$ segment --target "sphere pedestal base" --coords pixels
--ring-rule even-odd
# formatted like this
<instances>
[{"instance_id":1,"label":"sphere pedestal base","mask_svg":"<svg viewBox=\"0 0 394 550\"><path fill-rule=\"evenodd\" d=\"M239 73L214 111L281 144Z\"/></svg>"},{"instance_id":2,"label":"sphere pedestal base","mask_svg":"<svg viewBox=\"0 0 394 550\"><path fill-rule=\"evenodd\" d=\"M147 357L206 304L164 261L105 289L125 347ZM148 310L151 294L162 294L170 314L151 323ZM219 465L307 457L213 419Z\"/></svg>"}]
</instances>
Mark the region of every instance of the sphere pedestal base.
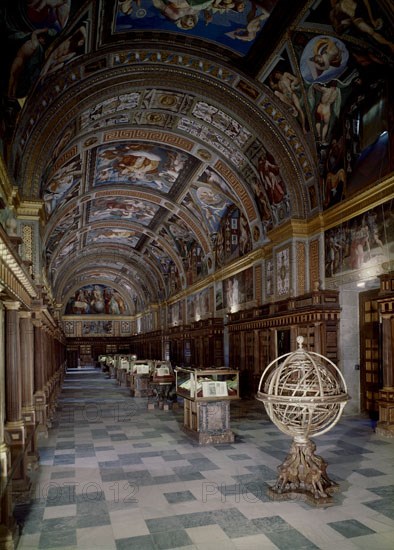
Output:
<instances>
[{"instance_id":1,"label":"sphere pedestal base","mask_svg":"<svg viewBox=\"0 0 394 550\"><path fill-rule=\"evenodd\" d=\"M328 478L326 471L327 465L321 457L315 454L316 446L310 439L303 442L293 441L290 452L283 463L278 468L279 475L275 485L268 490L268 495L274 500L303 500L316 506L325 506L333 504L333 500L331 495L339 490L339 486Z\"/></svg>"}]
</instances>

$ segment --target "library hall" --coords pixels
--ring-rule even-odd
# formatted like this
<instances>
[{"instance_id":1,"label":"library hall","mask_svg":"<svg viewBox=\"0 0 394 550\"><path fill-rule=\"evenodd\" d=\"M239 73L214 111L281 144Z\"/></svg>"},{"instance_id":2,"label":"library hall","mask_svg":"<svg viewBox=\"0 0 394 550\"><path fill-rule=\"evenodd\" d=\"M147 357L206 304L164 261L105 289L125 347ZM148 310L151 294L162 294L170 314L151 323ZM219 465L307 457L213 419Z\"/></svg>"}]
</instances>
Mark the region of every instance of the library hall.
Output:
<instances>
[{"instance_id":1,"label":"library hall","mask_svg":"<svg viewBox=\"0 0 394 550\"><path fill-rule=\"evenodd\" d=\"M0 81L0 550L261 550L392 550L394 541L394 6L389 0L5 0L0 5L1 76Z\"/></svg>"}]
</instances>

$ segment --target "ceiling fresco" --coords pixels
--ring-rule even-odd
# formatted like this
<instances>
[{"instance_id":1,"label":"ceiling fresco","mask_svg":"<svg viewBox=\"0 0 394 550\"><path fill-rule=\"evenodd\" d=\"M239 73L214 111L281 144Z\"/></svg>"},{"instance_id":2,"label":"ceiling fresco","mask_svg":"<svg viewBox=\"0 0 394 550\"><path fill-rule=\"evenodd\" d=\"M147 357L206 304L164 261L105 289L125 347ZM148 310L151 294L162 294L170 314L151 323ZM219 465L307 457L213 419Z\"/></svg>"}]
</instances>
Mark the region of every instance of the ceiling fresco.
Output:
<instances>
[{"instance_id":1,"label":"ceiling fresco","mask_svg":"<svg viewBox=\"0 0 394 550\"><path fill-rule=\"evenodd\" d=\"M217 42L222 46L236 51L241 54L246 54L269 17L271 11L277 2L273 0L262 0L258 2L246 0L145 0L132 1L118 1L113 28L115 34L140 30L177 32L182 34L195 36L213 42Z\"/></svg>"},{"instance_id":2,"label":"ceiling fresco","mask_svg":"<svg viewBox=\"0 0 394 550\"><path fill-rule=\"evenodd\" d=\"M165 300L226 265L271 241L271 231L293 218L302 220L341 202L390 172L388 129L392 93L394 8L391 1L293 0L90 0L6 0L0 7L0 25L4 62L1 69L0 148L23 199L43 200L43 269L56 301L70 312L79 292L118 293L127 306L112 305L117 314L132 314L158 301ZM380 128L368 126L368 111L381 109Z\"/></svg>"}]
</instances>

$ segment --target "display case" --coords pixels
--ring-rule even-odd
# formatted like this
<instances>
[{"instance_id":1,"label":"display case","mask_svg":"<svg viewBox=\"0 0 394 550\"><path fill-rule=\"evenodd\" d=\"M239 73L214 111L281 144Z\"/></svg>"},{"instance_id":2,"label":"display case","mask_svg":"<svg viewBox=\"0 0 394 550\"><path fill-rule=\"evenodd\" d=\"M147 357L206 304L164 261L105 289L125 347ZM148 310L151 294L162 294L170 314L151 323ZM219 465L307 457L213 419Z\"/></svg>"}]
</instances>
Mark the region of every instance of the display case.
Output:
<instances>
[{"instance_id":1,"label":"display case","mask_svg":"<svg viewBox=\"0 0 394 550\"><path fill-rule=\"evenodd\" d=\"M152 360L135 360L132 366L132 368L127 377L129 387L131 396L140 397L148 397L150 393L150 382L154 369L154 364Z\"/></svg>"},{"instance_id":2,"label":"display case","mask_svg":"<svg viewBox=\"0 0 394 550\"><path fill-rule=\"evenodd\" d=\"M156 404L161 408L168 408L172 395L176 396L174 391L175 383L175 375L170 361L155 361L154 368L150 385L155 404Z\"/></svg>"},{"instance_id":3,"label":"display case","mask_svg":"<svg viewBox=\"0 0 394 550\"><path fill-rule=\"evenodd\" d=\"M171 385L175 383L175 377L173 369L170 361L155 361L154 368L152 376L152 383L155 384L171 384Z\"/></svg>"},{"instance_id":4,"label":"display case","mask_svg":"<svg viewBox=\"0 0 394 550\"><path fill-rule=\"evenodd\" d=\"M175 368L176 380L176 390L178 395L190 400L199 401L237 399L239 396L238 392L239 382L239 371L225 368L219 369L203 369L181 368Z\"/></svg>"},{"instance_id":5,"label":"display case","mask_svg":"<svg viewBox=\"0 0 394 550\"><path fill-rule=\"evenodd\" d=\"M239 371L225 368L217 369L204 369L176 368L175 372L176 376L176 391L178 396L184 398L184 431L197 439L200 444L208 444L229 443L234 441L234 435L230 427L230 402L239 398Z\"/></svg>"}]
</instances>

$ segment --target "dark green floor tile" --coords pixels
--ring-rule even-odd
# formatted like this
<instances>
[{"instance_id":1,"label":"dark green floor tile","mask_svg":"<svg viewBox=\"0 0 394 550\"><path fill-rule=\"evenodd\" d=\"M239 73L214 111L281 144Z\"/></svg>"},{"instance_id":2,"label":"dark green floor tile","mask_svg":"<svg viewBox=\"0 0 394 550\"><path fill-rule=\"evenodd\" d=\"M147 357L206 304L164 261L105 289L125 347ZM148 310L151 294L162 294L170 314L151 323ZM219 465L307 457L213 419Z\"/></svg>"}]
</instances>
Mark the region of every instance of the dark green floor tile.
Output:
<instances>
[{"instance_id":1,"label":"dark green floor tile","mask_svg":"<svg viewBox=\"0 0 394 550\"><path fill-rule=\"evenodd\" d=\"M64 518L58 518L44 519L42 522L42 526L43 532L48 532L48 533L52 532L61 531L71 531L76 528L77 521L77 517L68 517Z\"/></svg>"},{"instance_id":2,"label":"dark green floor tile","mask_svg":"<svg viewBox=\"0 0 394 550\"><path fill-rule=\"evenodd\" d=\"M71 441L58 441L58 442L56 445L56 450L60 450L75 449L75 442Z\"/></svg>"},{"instance_id":3,"label":"dark green floor tile","mask_svg":"<svg viewBox=\"0 0 394 550\"><path fill-rule=\"evenodd\" d=\"M48 531L46 530L41 533L39 544L39 549L45 549L52 550L56 548L75 546L77 545L77 540L76 531L67 530L59 531Z\"/></svg>"},{"instance_id":4,"label":"dark green floor tile","mask_svg":"<svg viewBox=\"0 0 394 550\"><path fill-rule=\"evenodd\" d=\"M234 461L238 461L250 459L251 457L245 454L236 454L234 455L228 455L228 458L230 458Z\"/></svg>"},{"instance_id":5,"label":"dark green floor tile","mask_svg":"<svg viewBox=\"0 0 394 550\"><path fill-rule=\"evenodd\" d=\"M178 477L181 481L201 480L205 479L201 472L197 471L195 467L191 466L186 466L182 467L174 467L172 468L174 472Z\"/></svg>"},{"instance_id":6,"label":"dark green floor tile","mask_svg":"<svg viewBox=\"0 0 394 550\"><path fill-rule=\"evenodd\" d=\"M247 522L243 524L236 524L222 525L221 527L225 534L230 538L237 538L249 536L259 534L258 528L251 523Z\"/></svg>"},{"instance_id":7,"label":"dark green floor tile","mask_svg":"<svg viewBox=\"0 0 394 550\"><path fill-rule=\"evenodd\" d=\"M126 480L126 474L123 470L122 468L113 469L107 468L109 469L100 469L100 475L103 482L112 482Z\"/></svg>"},{"instance_id":8,"label":"dark green floor tile","mask_svg":"<svg viewBox=\"0 0 394 550\"><path fill-rule=\"evenodd\" d=\"M196 497L188 490L184 491L182 491L167 493L163 493L164 496L170 504L172 504L194 500L196 500Z\"/></svg>"},{"instance_id":9,"label":"dark green floor tile","mask_svg":"<svg viewBox=\"0 0 394 550\"><path fill-rule=\"evenodd\" d=\"M164 550L173 549L190 545L194 544L185 530L168 530L168 531L159 533L154 533L151 535L157 549L160 550Z\"/></svg>"},{"instance_id":10,"label":"dark green floor tile","mask_svg":"<svg viewBox=\"0 0 394 550\"><path fill-rule=\"evenodd\" d=\"M394 501L394 485L388 485L386 486L377 487L373 488L369 488L368 490L375 494L376 494L381 497L391 497Z\"/></svg>"},{"instance_id":11,"label":"dark green floor tile","mask_svg":"<svg viewBox=\"0 0 394 550\"><path fill-rule=\"evenodd\" d=\"M66 470L58 472L53 472L51 475L51 480L68 478L69 477L75 477L75 470L70 468L69 470Z\"/></svg>"},{"instance_id":12,"label":"dark green floor tile","mask_svg":"<svg viewBox=\"0 0 394 550\"><path fill-rule=\"evenodd\" d=\"M318 550L318 547L296 530L293 529L285 532L272 533L265 535L281 550Z\"/></svg>"},{"instance_id":13,"label":"dark green floor tile","mask_svg":"<svg viewBox=\"0 0 394 550\"><path fill-rule=\"evenodd\" d=\"M210 512L196 512L194 513L178 515L176 516L177 518L185 529L190 528L211 525L217 523Z\"/></svg>"},{"instance_id":14,"label":"dark green floor tile","mask_svg":"<svg viewBox=\"0 0 394 550\"><path fill-rule=\"evenodd\" d=\"M270 468L264 465L254 465L252 466L246 466L246 469L253 473L254 474L259 478L263 480L272 480L276 479L277 476L277 472Z\"/></svg>"},{"instance_id":15,"label":"dark green floor tile","mask_svg":"<svg viewBox=\"0 0 394 550\"><path fill-rule=\"evenodd\" d=\"M30 518L25 521L18 522L21 528L22 532L22 534L34 534L41 533L42 531L42 521L35 519L30 519Z\"/></svg>"},{"instance_id":16,"label":"dark green floor tile","mask_svg":"<svg viewBox=\"0 0 394 550\"><path fill-rule=\"evenodd\" d=\"M394 502L392 498L384 498L376 501L368 502L364 503L364 505L381 514L393 520L394 520Z\"/></svg>"},{"instance_id":17,"label":"dark green floor tile","mask_svg":"<svg viewBox=\"0 0 394 550\"><path fill-rule=\"evenodd\" d=\"M169 475L157 476L152 476L152 483L156 485L167 484L174 483L179 481L179 477L174 474L175 475L167 474Z\"/></svg>"},{"instance_id":18,"label":"dark green floor tile","mask_svg":"<svg viewBox=\"0 0 394 550\"><path fill-rule=\"evenodd\" d=\"M359 469L355 469L354 471L366 477L373 477L378 476L385 475L384 473L380 471L373 468L363 468Z\"/></svg>"},{"instance_id":19,"label":"dark green floor tile","mask_svg":"<svg viewBox=\"0 0 394 550\"><path fill-rule=\"evenodd\" d=\"M102 515L100 514L106 515L108 512L107 504L106 501L96 501L88 500L84 499L83 501L77 503L77 516L84 515Z\"/></svg>"},{"instance_id":20,"label":"dark green floor tile","mask_svg":"<svg viewBox=\"0 0 394 550\"><path fill-rule=\"evenodd\" d=\"M115 435L110 435L111 442L112 441L123 441L128 439L126 435L124 434L113 434Z\"/></svg>"},{"instance_id":21,"label":"dark green floor tile","mask_svg":"<svg viewBox=\"0 0 394 550\"><path fill-rule=\"evenodd\" d=\"M149 519L145 520L147 526L151 534L152 533L161 533L166 532L172 530L177 530L182 529L182 524L180 520L177 516L166 516L168 517Z\"/></svg>"},{"instance_id":22,"label":"dark green floor tile","mask_svg":"<svg viewBox=\"0 0 394 550\"><path fill-rule=\"evenodd\" d=\"M370 535L376 532L358 521L354 519L348 520L333 522L326 524L338 532L343 536L347 538L351 538L361 536Z\"/></svg>"},{"instance_id":23,"label":"dark green floor tile","mask_svg":"<svg viewBox=\"0 0 394 550\"><path fill-rule=\"evenodd\" d=\"M119 457L120 464L123 465L142 464L143 462L140 456L136 453L134 454L124 454L118 455Z\"/></svg>"},{"instance_id":24,"label":"dark green floor tile","mask_svg":"<svg viewBox=\"0 0 394 550\"><path fill-rule=\"evenodd\" d=\"M237 509L239 508L232 507L234 508L227 509L215 510L211 512L214 519L221 527L226 526L231 526L238 525L242 526L248 522L247 518Z\"/></svg>"},{"instance_id":25,"label":"dark green floor tile","mask_svg":"<svg viewBox=\"0 0 394 550\"><path fill-rule=\"evenodd\" d=\"M101 513L102 514L89 514L81 515L77 516L77 528L97 527L105 525L110 525L111 523L109 515Z\"/></svg>"},{"instance_id":26,"label":"dark green floor tile","mask_svg":"<svg viewBox=\"0 0 394 550\"><path fill-rule=\"evenodd\" d=\"M122 539L116 540L116 550L156 550L157 548L152 539L151 535L142 536Z\"/></svg>"},{"instance_id":27,"label":"dark green floor tile","mask_svg":"<svg viewBox=\"0 0 394 550\"><path fill-rule=\"evenodd\" d=\"M189 459L190 464L197 470L200 471L206 471L217 470L220 468L210 460L206 458L199 458L197 459Z\"/></svg>"}]
</instances>

